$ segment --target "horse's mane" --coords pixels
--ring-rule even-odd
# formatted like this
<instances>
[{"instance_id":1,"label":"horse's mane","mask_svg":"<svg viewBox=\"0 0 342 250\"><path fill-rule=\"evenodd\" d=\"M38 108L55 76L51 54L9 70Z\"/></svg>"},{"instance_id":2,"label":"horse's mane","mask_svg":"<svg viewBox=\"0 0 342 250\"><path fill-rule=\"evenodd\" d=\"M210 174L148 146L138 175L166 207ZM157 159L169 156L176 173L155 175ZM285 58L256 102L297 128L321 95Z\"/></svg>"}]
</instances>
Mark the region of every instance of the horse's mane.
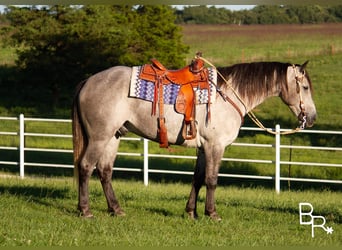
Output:
<instances>
[{"instance_id":1,"label":"horse's mane","mask_svg":"<svg viewBox=\"0 0 342 250\"><path fill-rule=\"evenodd\" d=\"M292 65L288 63L272 62L256 62L252 63L245 63L237 64L227 67L221 67L217 69L225 78L228 81L232 84L232 86L239 94L243 99L249 102L253 102L260 97L268 95L275 88L287 90L287 68ZM218 88L224 88L225 85L223 80L218 76Z\"/></svg>"}]
</instances>

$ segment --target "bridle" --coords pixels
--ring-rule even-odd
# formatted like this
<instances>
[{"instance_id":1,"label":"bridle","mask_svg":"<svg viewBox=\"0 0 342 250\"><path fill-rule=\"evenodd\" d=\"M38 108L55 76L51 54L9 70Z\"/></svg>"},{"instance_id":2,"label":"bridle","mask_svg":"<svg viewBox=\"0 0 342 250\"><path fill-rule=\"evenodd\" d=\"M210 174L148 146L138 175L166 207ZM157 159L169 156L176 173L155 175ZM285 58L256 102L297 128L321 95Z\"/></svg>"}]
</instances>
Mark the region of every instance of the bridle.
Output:
<instances>
[{"instance_id":1,"label":"bridle","mask_svg":"<svg viewBox=\"0 0 342 250\"><path fill-rule=\"evenodd\" d=\"M204 61L212 67L216 69L217 73L231 90L240 102L241 102L245 109L247 114L254 123L262 129L266 131L271 134L282 134L280 135L292 134L304 129L307 122L307 118L305 112L305 107L302 96L301 89L302 82L305 76L305 71L302 73L298 73L297 66L293 64L292 66L295 72L296 90L299 95L300 101L300 108L301 112L300 112L299 116L301 116L301 125L298 127L289 131L280 132L276 132L272 130L265 127L252 111L247 112L247 107L245 103L232 86L217 69L211 62L204 58L196 55L196 56ZM232 104L232 105L240 115L242 123L244 119L243 114L239 107L226 95L220 90L215 83L217 90L221 96L224 100Z\"/></svg>"},{"instance_id":2,"label":"bridle","mask_svg":"<svg viewBox=\"0 0 342 250\"><path fill-rule=\"evenodd\" d=\"M296 66L294 65L292 65L293 68L295 73L296 89L297 93L299 94L300 102L299 106L301 111L299 115L300 115L302 120L302 125L301 123L300 129L304 129L307 121L307 118L305 112L305 107L302 96L301 89L302 82L305 76L305 71L302 72L304 73L299 74L299 73Z\"/></svg>"}]
</instances>

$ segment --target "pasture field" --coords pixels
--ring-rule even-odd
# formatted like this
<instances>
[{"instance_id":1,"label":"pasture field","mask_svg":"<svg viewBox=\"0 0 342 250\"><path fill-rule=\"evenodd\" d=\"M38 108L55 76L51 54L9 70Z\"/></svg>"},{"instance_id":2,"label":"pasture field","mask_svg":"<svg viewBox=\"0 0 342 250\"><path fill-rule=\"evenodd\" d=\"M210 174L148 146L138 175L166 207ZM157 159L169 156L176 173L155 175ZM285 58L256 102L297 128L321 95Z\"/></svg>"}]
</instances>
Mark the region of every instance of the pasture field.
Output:
<instances>
[{"instance_id":1,"label":"pasture field","mask_svg":"<svg viewBox=\"0 0 342 250\"><path fill-rule=\"evenodd\" d=\"M203 55L212 61L215 65L222 66L243 62L262 61L290 61L294 63L303 63L302 60L308 60L313 59L317 56L335 55L342 52L342 23L334 24L296 25L244 25L240 26L234 25L182 25L184 42L190 46L189 60L194 56L197 51L203 52Z\"/></svg>"},{"instance_id":2,"label":"pasture field","mask_svg":"<svg viewBox=\"0 0 342 250\"><path fill-rule=\"evenodd\" d=\"M326 191L284 192L278 195L274 191L261 188L252 188L218 187L216 197L218 211L223 218L222 222L213 222L204 215L204 208L205 192L201 189L198 207L199 217L197 221L190 221L184 211L190 188L190 184L172 183L152 183L146 188L142 182L115 180L113 184L120 202L127 215L123 217L112 217L106 213L106 203L99 181L92 179L90 183L90 196L92 208L95 217L90 220L79 218L76 208L77 202L77 193L72 178L27 178L22 180L15 178L0 178L0 209L1 213L0 228L0 246L291 246L340 247L342 243L342 226L341 193ZM326 225L333 228L333 234L328 234L320 228L316 228L314 238L311 237L311 227L299 224L299 202L310 202L314 208L314 215L320 215L326 217Z\"/></svg>"},{"instance_id":3,"label":"pasture field","mask_svg":"<svg viewBox=\"0 0 342 250\"><path fill-rule=\"evenodd\" d=\"M233 180L221 180L216 194L218 211L224 220L218 224L204 216L205 187L201 192L198 208L200 217L197 221L187 220L184 210L190 189L191 177L172 177L171 181L162 175L154 177L148 187L143 186L141 174L114 173L113 185L127 216L118 218L107 215L105 199L99 181L92 179L90 185L90 199L95 218L91 220L78 218L76 185L70 177L72 170L26 167L30 177L24 179L0 177L0 246L275 246L303 246L340 247L342 243L342 206L340 188L333 192L325 187L284 190L278 195L266 185L253 185L248 182L232 185ZM309 59L308 71L314 86L314 98L318 113L317 123L312 129L341 130L342 104L342 24L325 25L281 25L269 26L189 25L183 26L184 40L191 47L187 60L191 60L197 51L202 51L204 56L218 66L261 60L301 63ZM296 127L296 120L285 105L277 98L271 98L254 110L256 114L269 128L278 123L283 127ZM299 225L299 202L310 202L314 208L314 214L325 216L328 225L334 229L333 234L328 234L319 228L315 230L315 237L311 238L311 226ZM325 146L341 146L341 136L311 136L298 134L282 137L282 144ZM293 161L341 162L341 155L337 152L320 152L315 154L294 150L290 153L282 150L282 159L288 160L291 155ZM304 177L342 179L342 169L292 166L291 177ZM224 163L220 172L251 174L274 175L274 166L260 164ZM34 137L26 139L26 147L34 147L72 149L71 140ZM71 124L58 125L26 122L26 130L31 132L71 134ZM178 169L193 171L194 160L168 159L157 159L150 162L153 168ZM241 157L261 155L266 159L273 159L273 150L231 147L226 150L225 157ZM72 158L71 154L26 153L26 160L31 161L65 163L71 164ZM253 135L241 132L237 142L273 143L273 137L262 134ZM0 105L0 116L17 116L22 110L37 116L33 107L5 107ZM13 48L0 48L0 66L12 65L15 58ZM119 156L115 166L121 167L142 166L142 159ZM137 142L122 142L119 150L136 152L141 149ZM18 146L18 139L12 136L0 136L0 145ZM0 131L17 131L18 124L11 121L1 121ZM5 161L17 159L18 152L0 151L0 159ZM177 154L195 155L195 149L175 148ZM0 166L0 171L18 173L18 168ZM168 153L151 143L151 153ZM289 170L282 166L282 176L287 176ZM245 126L253 125L247 118Z\"/></svg>"},{"instance_id":4,"label":"pasture field","mask_svg":"<svg viewBox=\"0 0 342 250\"><path fill-rule=\"evenodd\" d=\"M342 107L342 73L340 69L342 68L342 23L336 24L306 25L255 25L247 26L225 25L183 25L184 42L190 46L190 50L187 61L191 60L197 51L202 51L204 57L210 60L217 66L226 66L237 63L259 61L271 61L288 62L297 64L301 64L308 60L309 62L307 69L313 84L314 90L314 99L318 114L317 120L315 128L326 129L341 129L341 124L342 110L338 107ZM257 116L267 123L272 125L278 122L287 126L294 126L296 120L285 105L281 102L279 98L271 98L255 109Z\"/></svg>"}]
</instances>

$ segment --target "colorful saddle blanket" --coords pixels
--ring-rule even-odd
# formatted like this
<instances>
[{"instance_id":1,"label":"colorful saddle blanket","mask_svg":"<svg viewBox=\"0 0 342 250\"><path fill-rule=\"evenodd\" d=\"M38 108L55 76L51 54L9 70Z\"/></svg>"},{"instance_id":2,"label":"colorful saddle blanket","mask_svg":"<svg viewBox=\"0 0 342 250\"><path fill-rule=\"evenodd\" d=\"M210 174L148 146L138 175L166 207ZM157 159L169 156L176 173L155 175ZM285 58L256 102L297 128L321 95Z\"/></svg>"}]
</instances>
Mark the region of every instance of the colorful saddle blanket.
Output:
<instances>
[{"instance_id":1,"label":"colorful saddle blanket","mask_svg":"<svg viewBox=\"0 0 342 250\"><path fill-rule=\"evenodd\" d=\"M132 68L132 72L129 96L142 99L148 101L153 102L154 100L155 83L141 79L139 77L142 66L136 66ZM215 100L216 94L216 90L217 74L216 69L212 68L208 68L210 84L210 91L207 89L200 89L194 86L194 91L196 100L196 104L207 104L208 102L213 103ZM168 104L173 105L176 103L176 99L181 85L170 83L172 84L163 85L164 104Z\"/></svg>"}]
</instances>

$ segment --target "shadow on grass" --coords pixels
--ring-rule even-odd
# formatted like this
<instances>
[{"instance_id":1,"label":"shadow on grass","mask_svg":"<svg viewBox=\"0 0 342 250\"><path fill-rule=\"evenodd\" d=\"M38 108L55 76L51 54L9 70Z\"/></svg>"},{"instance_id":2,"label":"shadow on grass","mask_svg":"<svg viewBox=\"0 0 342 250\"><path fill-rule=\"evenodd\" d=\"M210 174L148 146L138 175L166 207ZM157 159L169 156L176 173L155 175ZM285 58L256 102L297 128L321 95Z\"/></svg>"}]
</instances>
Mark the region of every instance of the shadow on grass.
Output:
<instances>
[{"instance_id":1,"label":"shadow on grass","mask_svg":"<svg viewBox=\"0 0 342 250\"><path fill-rule=\"evenodd\" d=\"M245 200L237 202L233 200L225 204L229 207L234 207L241 208L242 206L245 207L253 208L258 210L267 211L278 213L290 214L297 215L299 214L299 208L298 206L294 207L290 203L286 205L282 206L278 206L278 204L276 203L269 204L265 203L255 203L251 201L250 202ZM329 208L329 210L325 210L319 211L315 210L315 214L316 213L327 218L327 222L342 223L342 214L339 210L338 208Z\"/></svg>"},{"instance_id":2,"label":"shadow on grass","mask_svg":"<svg viewBox=\"0 0 342 250\"><path fill-rule=\"evenodd\" d=\"M67 197L67 193L70 192L68 188L59 189L41 186L37 187L33 186L21 186L17 185L5 186L0 184L0 193L4 195L4 193L19 197L23 197L29 200L33 197L44 199L47 198L58 199L62 199Z\"/></svg>"},{"instance_id":3,"label":"shadow on grass","mask_svg":"<svg viewBox=\"0 0 342 250\"><path fill-rule=\"evenodd\" d=\"M62 188L51 187L41 186L15 185L7 186L0 184L0 196L5 194L21 199L27 203L33 202L32 203L47 207L52 207L63 212L64 213L73 216L78 216L78 210L77 212L76 202L72 205L67 205L62 202L57 201L60 200L70 199L70 190L68 187Z\"/></svg>"}]
</instances>

